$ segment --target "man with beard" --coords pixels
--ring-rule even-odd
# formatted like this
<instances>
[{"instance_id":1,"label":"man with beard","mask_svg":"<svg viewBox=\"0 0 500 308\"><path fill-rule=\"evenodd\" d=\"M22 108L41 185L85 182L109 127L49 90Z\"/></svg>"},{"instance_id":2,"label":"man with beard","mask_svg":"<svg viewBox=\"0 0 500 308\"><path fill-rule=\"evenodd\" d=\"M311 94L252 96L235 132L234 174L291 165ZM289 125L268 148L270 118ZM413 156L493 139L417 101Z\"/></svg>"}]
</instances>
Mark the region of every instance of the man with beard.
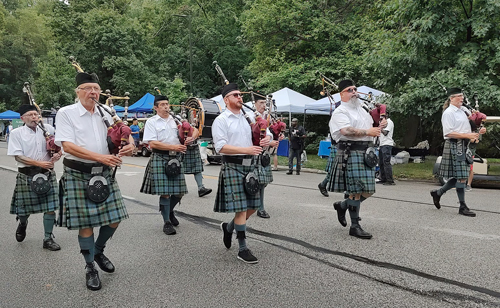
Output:
<instances>
[{"instance_id":1,"label":"man with beard","mask_svg":"<svg viewBox=\"0 0 500 308\"><path fill-rule=\"evenodd\" d=\"M134 141L132 136L129 137L129 144L120 149L117 156L110 154L107 142L107 133L108 129L103 122L103 116L113 123L111 116L104 111L102 117L97 102L101 89L96 75L81 72L76 75L77 88L75 90L78 98L74 104L61 108L56 115L57 130L55 140L58 145L62 146L67 156L64 160L64 172L60 180L61 200L60 219L59 223L71 230L79 230L78 240L80 248L86 263L86 287L91 290L98 290L102 288L97 269L94 264L94 260L104 272L113 273L115 268L111 261L103 254L107 241L112 237L121 221L129 217L116 179L112 177L111 168L121 165L123 156L131 156L134 149ZM99 236L94 240L94 227L99 227ZM91 189L98 194L90 194Z\"/></svg>"},{"instance_id":2,"label":"man with beard","mask_svg":"<svg viewBox=\"0 0 500 308\"><path fill-rule=\"evenodd\" d=\"M337 152L331 172L331 177L328 183L328 191L343 193L349 196L344 200L333 203L339 220L341 226L348 226L344 215L348 209L352 223L348 235L364 239L371 239L372 235L362 229L359 223L360 219L359 215L361 203L375 192L375 179L374 168L376 164L376 157L373 150L370 156L366 153L368 148L373 147L373 137L379 136L381 131L387 124L386 120L382 120L379 127L373 127L373 120L371 116L363 107L357 96L357 89L352 80L343 80L338 84L341 98L341 104L333 113L329 124L331 136L337 143Z\"/></svg>"},{"instance_id":3,"label":"man with beard","mask_svg":"<svg viewBox=\"0 0 500 308\"><path fill-rule=\"evenodd\" d=\"M146 168L141 189L141 193L156 195L160 195L159 202L159 208L164 221L163 232L168 235L174 235L177 231L172 227L180 224L174 215L173 209L181 200L184 194L188 193L186 185L181 154L186 152L186 145L182 145L179 140L178 129L176 122L170 114L170 105L167 97L162 95L156 95L154 102L154 108L157 114L146 121L144 132L143 142L148 142L153 152ZM186 138L186 144L192 143L194 139L191 137Z\"/></svg>"},{"instance_id":4,"label":"man with beard","mask_svg":"<svg viewBox=\"0 0 500 308\"><path fill-rule=\"evenodd\" d=\"M7 155L14 156L17 163L19 172L16 179L16 185L11 204L10 213L17 215L16 219L20 221L16 233L16 241L21 242L25 239L28 219L31 214L44 213L43 222L45 236L43 242L43 248L52 251L60 250L60 246L52 239L52 233L54 225L56 221L54 212L57 208L59 204L57 179L54 170L54 164L61 156L61 151L55 154L51 157L47 151L44 133L38 125L39 120L39 114L35 105L21 105L19 111L21 118L25 125L17 128L12 131L9 138ZM32 189L31 184L34 178L46 178L50 186L50 190L44 193L37 193Z\"/></svg>"},{"instance_id":5,"label":"man with beard","mask_svg":"<svg viewBox=\"0 0 500 308\"><path fill-rule=\"evenodd\" d=\"M430 192L433 199L434 204L437 209L441 209L440 200L441 196L455 186L459 202L459 214L470 217L474 217L477 215L469 209L465 202L465 193L466 181L469 175L470 166L472 159L472 154L468 149L468 144L470 140L478 140L479 134L483 134L487 131L484 127L477 133L471 132L471 127L466 113L461 109L463 104L464 96L461 89L457 88L451 88L447 90L448 99L444 104L442 118L443 134L445 141L442 158L439 170L439 175L450 179L441 188Z\"/></svg>"},{"instance_id":6,"label":"man with beard","mask_svg":"<svg viewBox=\"0 0 500 308\"><path fill-rule=\"evenodd\" d=\"M296 174L300 176L301 164L301 157L304 145L304 138L306 138L306 133L303 127L298 125L298 118L293 118L291 122L291 126L289 128L289 135L288 133L289 141L289 171L285 174L289 175L293 175L293 161L296 157Z\"/></svg>"},{"instance_id":7,"label":"man with beard","mask_svg":"<svg viewBox=\"0 0 500 308\"><path fill-rule=\"evenodd\" d=\"M226 213L230 212L235 213L234 219L227 223L222 223L221 228L223 232L223 243L228 250L231 246L232 232L236 230L239 247L237 258L246 263L253 264L259 261L246 246L246 221L260 206L259 193L254 191L255 185L251 186L252 191L246 190L244 180L255 170L256 158L262 151L262 147L268 146L271 139L268 135L260 141L260 146L253 146L251 128L241 109L243 105L242 95L236 84L231 83L224 86L222 96L226 105L226 110L215 119L212 128L213 141L216 151L222 154L223 163L219 176L218 189L214 207L215 212ZM249 118L253 119L253 114L248 113Z\"/></svg>"}]
</instances>

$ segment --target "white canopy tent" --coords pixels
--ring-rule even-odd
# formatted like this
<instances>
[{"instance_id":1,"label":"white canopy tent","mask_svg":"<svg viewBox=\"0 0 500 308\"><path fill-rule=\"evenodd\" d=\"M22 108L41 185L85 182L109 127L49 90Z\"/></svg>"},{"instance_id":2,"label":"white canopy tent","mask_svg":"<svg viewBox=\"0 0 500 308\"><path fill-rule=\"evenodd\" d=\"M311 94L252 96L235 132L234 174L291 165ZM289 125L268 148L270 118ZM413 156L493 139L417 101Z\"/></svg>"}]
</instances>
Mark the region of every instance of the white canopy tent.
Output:
<instances>
[{"instance_id":1,"label":"white canopy tent","mask_svg":"<svg viewBox=\"0 0 500 308\"><path fill-rule=\"evenodd\" d=\"M334 100L333 102L333 106L330 105L330 101L328 97L325 97L312 103L307 104L305 107L305 113L310 114L319 114L330 115L330 108L335 109L334 103L340 101L340 95L341 94L337 93L333 95ZM371 92L375 100L375 101L387 94L383 92L376 89L365 86L361 86L357 88L359 93L360 97L367 98L368 94Z\"/></svg>"}]
</instances>

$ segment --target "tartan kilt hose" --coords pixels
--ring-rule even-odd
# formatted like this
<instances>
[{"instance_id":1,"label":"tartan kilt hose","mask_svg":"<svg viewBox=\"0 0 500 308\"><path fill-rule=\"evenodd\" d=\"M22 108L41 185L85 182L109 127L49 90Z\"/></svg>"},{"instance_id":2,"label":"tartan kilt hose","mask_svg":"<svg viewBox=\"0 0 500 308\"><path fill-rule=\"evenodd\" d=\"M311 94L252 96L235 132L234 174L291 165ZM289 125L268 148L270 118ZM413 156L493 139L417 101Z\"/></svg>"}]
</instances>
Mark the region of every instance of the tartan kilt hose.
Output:
<instances>
[{"instance_id":1,"label":"tartan kilt hose","mask_svg":"<svg viewBox=\"0 0 500 308\"><path fill-rule=\"evenodd\" d=\"M71 230L78 229L98 227L120 222L129 217L116 179L111 179L111 170L104 171L102 175L108 182L110 193L109 197L103 203L95 203L86 197L86 193L88 182L93 176L91 174L82 172L65 166L63 175L60 180L60 208L58 225L66 227Z\"/></svg>"},{"instance_id":2,"label":"tartan kilt hose","mask_svg":"<svg viewBox=\"0 0 500 308\"><path fill-rule=\"evenodd\" d=\"M10 214L15 214L19 216L24 216L32 214L49 212L57 210L59 206L59 189L55 172L51 169L49 180L52 187L50 191L44 195L39 195L33 192L32 191L30 185L32 177L18 172L16 179L16 185L11 202Z\"/></svg>"},{"instance_id":3,"label":"tartan kilt hose","mask_svg":"<svg viewBox=\"0 0 500 308\"><path fill-rule=\"evenodd\" d=\"M203 164L201 157L200 151L198 145L191 147L188 146L185 154L183 160L182 164L184 169L184 174L194 174L199 173L204 171Z\"/></svg>"},{"instance_id":4,"label":"tartan kilt hose","mask_svg":"<svg viewBox=\"0 0 500 308\"><path fill-rule=\"evenodd\" d=\"M330 154L326 165L325 170L327 173L330 173L334 164L334 162L336 154L336 148L332 144Z\"/></svg>"},{"instance_id":5,"label":"tartan kilt hose","mask_svg":"<svg viewBox=\"0 0 500 308\"><path fill-rule=\"evenodd\" d=\"M343 153L345 151L337 149L337 153L333 161L331 172L329 172L329 181L327 187L328 191L343 193L345 190L348 194L375 193L375 169L365 165L364 160L364 155L365 151L350 151L350 153L346 169L346 183L347 187L344 187L344 179L342 169Z\"/></svg>"},{"instance_id":6,"label":"tartan kilt hose","mask_svg":"<svg viewBox=\"0 0 500 308\"><path fill-rule=\"evenodd\" d=\"M242 212L248 210L257 210L260 205L260 194L252 195L247 194L244 188L244 177L248 172L255 171L255 165L247 166L231 163L223 163L219 174L218 187L214 208L214 212L220 212L224 213L231 212Z\"/></svg>"},{"instance_id":7,"label":"tartan kilt hose","mask_svg":"<svg viewBox=\"0 0 500 308\"><path fill-rule=\"evenodd\" d=\"M259 184L263 185L264 184L268 184L272 182L273 181L273 177L271 168L271 164L266 167L264 167L260 164L258 164L255 169L254 171L256 174L259 180Z\"/></svg>"},{"instance_id":8,"label":"tartan kilt hose","mask_svg":"<svg viewBox=\"0 0 500 308\"><path fill-rule=\"evenodd\" d=\"M439 170L439 175L446 178L467 179L469 175L470 165L465 161L458 161L456 153L457 153L457 143L453 143L446 139L444 146L442 158Z\"/></svg>"},{"instance_id":9,"label":"tartan kilt hose","mask_svg":"<svg viewBox=\"0 0 500 308\"><path fill-rule=\"evenodd\" d=\"M142 186L140 192L153 195L179 195L188 194L184 173L184 162L181 162L181 172L176 178L169 178L166 174L165 167L170 159L170 156L157 153L152 153L144 174Z\"/></svg>"}]
</instances>

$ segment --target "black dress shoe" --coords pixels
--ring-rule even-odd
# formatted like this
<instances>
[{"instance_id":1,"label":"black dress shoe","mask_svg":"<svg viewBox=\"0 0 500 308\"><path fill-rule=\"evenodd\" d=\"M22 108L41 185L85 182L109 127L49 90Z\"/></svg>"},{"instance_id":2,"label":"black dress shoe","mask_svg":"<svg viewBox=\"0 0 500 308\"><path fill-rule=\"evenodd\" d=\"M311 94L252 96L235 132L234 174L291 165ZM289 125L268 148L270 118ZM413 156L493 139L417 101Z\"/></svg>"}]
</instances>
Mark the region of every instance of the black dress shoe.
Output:
<instances>
[{"instance_id":1,"label":"black dress shoe","mask_svg":"<svg viewBox=\"0 0 500 308\"><path fill-rule=\"evenodd\" d=\"M387 182L385 181L381 181L383 180L376 182L376 184L384 184Z\"/></svg>"},{"instance_id":2,"label":"black dress shoe","mask_svg":"<svg viewBox=\"0 0 500 308\"><path fill-rule=\"evenodd\" d=\"M437 190L432 190L430 193L433 199L434 204L437 209L439 209L441 208L440 204L440 200L441 196L439 196L437 192L439 191Z\"/></svg>"},{"instance_id":3,"label":"black dress shoe","mask_svg":"<svg viewBox=\"0 0 500 308\"><path fill-rule=\"evenodd\" d=\"M86 285L89 290L93 290L93 291L101 289L102 286L100 281L98 272L93 263L87 263L86 268Z\"/></svg>"},{"instance_id":4,"label":"black dress shoe","mask_svg":"<svg viewBox=\"0 0 500 308\"><path fill-rule=\"evenodd\" d=\"M326 188L326 186L323 186L321 182L320 184L319 182L318 187L322 195L326 197L329 197L329 194Z\"/></svg>"},{"instance_id":5,"label":"black dress shoe","mask_svg":"<svg viewBox=\"0 0 500 308\"><path fill-rule=\"evenodd\" d=\"M298 171L297 170L296 175L300 175L300 171Z\"/></svg>"},{"instance_id":6,"label":"black dress shoe","mask_svg":"<svg viewBox=\"0 0 500 308\"><path fill-rule=\"evenodd\" d=\"M170 220L173 226L178 226L179 224L179 222L175 216L174 212L172 210L172 213L171 211L169 215L170 219Z\"/></svg>"},{"instance_id":7,"label":"black dress shoe","mask_svg":"<svg viewBox=\"0 0 500 308\"><path fill-rule=\"evenodd\" d=\"M365 231L358 225L359 226L351 227L349 231L349 235L352 236L363 239L371 239L372 237L373 236L369 233Z\"/></svg>"},{"instance_id":8,"label":"black dress shoe","mask_svg":"<svg viewBox=\"0 0 500 308\"><path fill-rule=\"evenodd\" d=\"M389 185L389 186L392 185L396 185L395 182L391 181L393 182L386 181L388 182L386 182L382 184L386 186Z\"/></svg>"},{"instance_id":9,"label":"black dress shoe","mask_svg":"<svg viewBox=\"0 0 500 308\"><path fill-rule=\"evenodd\" d=\"M293 171L290 171L285 174L289 175L292 175L293 173Z\"/></svg>"},{"instance_id":10,"label":"black dress shoe","mask_svg":"<svg viewBox=\"0 0 500 308\"><path fill-rule=\"evenodd\" d=\"M16 239L18 242L22 242L25 239L26 235L26 231L28 222L24 223L26 224L19 223L19 224L16 231Z\"/></svg>"},{"instance_id":11,"label":"black dress shoe","mask_svg":"<svg viewBox=\"0 0 500 308\"><path fill-rule=\"evenodd\" d=\"M202 197L211 193L212 191L213 190L208 188L203 187L202 188L198 190L198 193L199 197Z\"/></svg>"},{"instance_id":12,"label":"black dress shoe","mask_svg":"<svg viewBox=\"0 0 500 308\"><path fill-rule=\"evenodd\" d=\"M333 205L337 213L339 223L344 227L348 226L347 225L347 222L345 217L346 211L348 209L342 209L341 205L341 201L338 201L333 204Z\"/></svg>"},{"instance_id":13,"label":"black dress shoe","mask_svg":"<svg viewBox=\"0 0 500 308\"><path fill-rule=\"evenodd\" d=\"M95 254L94 257L95 262L96 262L101 269L102 270L108 273L113 273L115 270L115 268L111 261L102 253L98 254Z\"/></svg>"},{"instance_id":14,"label":"black dress shoe","mask_svg":"<svg viewBox=\"0 0 500 308\"><path fill-rule=\"evenodd\" d=\"M52 251L56 251L61 249L61 247L51 238L50 238L46 240L43 240L43 249L46 249Z\"/></svg>"},{"instance_id":15,"label":"black dress shoe","mask_svg":"<svg viewBox=\"0 0 500 308\"><path fill-rule=\"evenodd\" d=\"M270 215L264 210L260 211L262 210L258 210L257 212L257 216L263 218L270 218Z\"/></svg>"},{"instance_id":16,"label":"black dress shoe","mask_svg":"<svg viewBox=\"0 0 500 308\"><path fill-rule=\"evenodd\" d=\"M470 217L476 217L476 213L471 211L470 210L465 203L466 202L460 202L459 214Z\"/></svg>"},{"instance_id":17,"label":"black dress shoe","mask_svg":"<svg viewBox=\"0 0 500 308\"><path fill-rule=\"evenodd\" d=\"M164 223L163 232L168 235L172 235L176 234L176 231L173 226L171 222L169 221L168 221Z\"/></svg>"},{"instance_id":18,"label":"black dress shoe","mask_svg":"<svg viewBox=\"0 0 500 308\"><path fill-rule=\"evenodd\" d=\"M228 230L227 232L227 223L221 223L220 227L223 232L223 242L226 248L229 249L230 249L232 240L232 232L231 234Z\"/></svg>"}]
</instances>

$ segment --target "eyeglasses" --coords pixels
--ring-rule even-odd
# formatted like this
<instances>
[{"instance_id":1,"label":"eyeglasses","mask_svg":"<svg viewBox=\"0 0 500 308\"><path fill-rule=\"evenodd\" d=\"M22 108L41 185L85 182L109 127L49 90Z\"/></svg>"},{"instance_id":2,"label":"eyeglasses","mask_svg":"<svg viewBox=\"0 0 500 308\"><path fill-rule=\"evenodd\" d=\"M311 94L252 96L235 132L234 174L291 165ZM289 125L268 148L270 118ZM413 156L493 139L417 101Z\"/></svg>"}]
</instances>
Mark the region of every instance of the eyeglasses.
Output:
<instances>
[{"instance_id":1,"label":"eyeglasses","mask_svg":"<svg viewBox=\"0 0 500 308\"><path fill-rule=\"evenodd\" d=\"M101 88L99 87L85 87L83 88L79 88L77 89L82 90L88 93L92 92L92 91L100 93L101 92Z\"/></svg>"},{"instance_id":2,"label":"eyeglasses","mask_svg":"<svg viewBox=\"0 0 500 308\"><path fill-rule=\"evenodd\" d=\"M35 113L28 113L23 115L23 117L37 117L39 116L38 112L33 112Z\"/></svg>"},{"instance_id":3,"label":"eyeglasses","mask_svg":"<svg viewBox=\"0 0 500 308\"><path fill-rule=\"evenodd\" d=\"M352 92L357 92L357 88L355 87L353 88L351 88L343 91L343 92L354 93Z\"/></svg>"},{"instance_id":4,"label":"eyeglasses","mask_svg":"<svg viewBox=\"0 0 500 308\"><path fill-rule=\"evenodd\" d=\"M235 98L240 98L241 97L242 99L243 95L240 93L234 93L230 95L233 96Z\"/></svg>"}]
</instances>

